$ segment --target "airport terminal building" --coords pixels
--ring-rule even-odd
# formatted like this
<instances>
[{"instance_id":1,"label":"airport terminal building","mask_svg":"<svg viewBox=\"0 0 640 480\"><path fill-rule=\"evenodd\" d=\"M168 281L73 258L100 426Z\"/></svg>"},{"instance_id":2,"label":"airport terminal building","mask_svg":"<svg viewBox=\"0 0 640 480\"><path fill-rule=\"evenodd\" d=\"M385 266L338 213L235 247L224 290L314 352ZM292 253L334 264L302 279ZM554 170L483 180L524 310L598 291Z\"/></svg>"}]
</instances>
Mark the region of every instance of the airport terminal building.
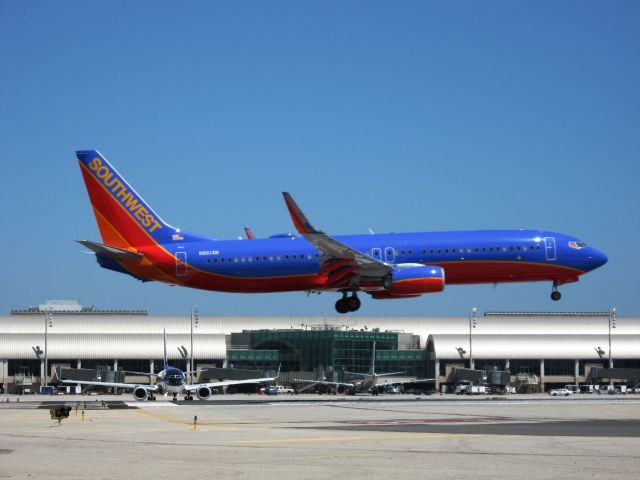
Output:
<instances>
[{"instance_id":1,"label":"airport terminal building","mask_svg":"<svg viewBox=\"0 0 640 480\"><path fill-rule=\"evenodd\" d=\"M510 383L523 391L542 391L552 386L583 383L598 369L640 369L640 317L620 317L615 311L555 313L531 312L477 312L474 308L464 317L248 317L199 315L195 310L184 316L149 315L146 311L101 310L82 306L78 301L49 301L37 307L11 311L9 315L0 316L0 383L9 393L19 393L54 380L55 367L98 370L134 382L150 381L146 377L125 372L156 373L163 368L163 332L166 332L168 358L172 365L188 370L191 360L197 370L229 368L271 371L281 368L280 383L288 383L296 379L346 381L347 372L368 372L374 365L376 373L399 372L406 379L435 379L436 387L458 383L457 373L468 369L509 371Z\"/></svg>"}]
</instances>

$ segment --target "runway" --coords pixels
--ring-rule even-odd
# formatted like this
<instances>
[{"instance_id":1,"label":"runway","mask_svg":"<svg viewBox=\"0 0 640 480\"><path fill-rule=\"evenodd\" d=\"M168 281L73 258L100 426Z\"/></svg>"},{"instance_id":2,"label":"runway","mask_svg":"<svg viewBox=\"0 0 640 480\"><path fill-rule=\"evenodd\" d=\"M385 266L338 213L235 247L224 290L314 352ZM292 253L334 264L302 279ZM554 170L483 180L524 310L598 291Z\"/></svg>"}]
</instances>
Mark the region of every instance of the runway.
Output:
<instances>
[{"instance_id":1,"label":"runway","mask_svg":"<svg viewBox=\"0 0 640 480\"><path fill-rule=\"evenodd\" d=\"M131 402L129 396L76 399L42 397L29 402L0 403L0 478L162 478L179 475L225 478L316 478L329 475L356 478L455 478L471 475L475 478L581 478L605 475L610 478L637 478L640 471L640 397L552 399L540 396L505 399L437 397L337 397L333 398L310 396L263 398L233 395L206 402ZM59 428L49 417L49 407L53 404L64 403L75 408Z\"/></svg>"}]
</instances>

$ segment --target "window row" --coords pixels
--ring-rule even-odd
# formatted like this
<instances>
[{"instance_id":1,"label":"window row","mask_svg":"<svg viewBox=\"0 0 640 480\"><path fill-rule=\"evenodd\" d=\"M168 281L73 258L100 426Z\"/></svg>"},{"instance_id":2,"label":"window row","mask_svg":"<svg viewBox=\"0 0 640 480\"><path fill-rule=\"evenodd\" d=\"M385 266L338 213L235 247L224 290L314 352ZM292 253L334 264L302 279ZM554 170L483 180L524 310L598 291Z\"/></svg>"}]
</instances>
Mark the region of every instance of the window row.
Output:
<instances>
[{"instance_id":1,"label":"window row","mask_svg":"<svg viewBox=\"0 0 640 480\"><path fill-rule=\"evenodd\" d=\"M292 255L280 255L272 256L274 255L266 256L232 257L221 257L207 258L206 263L240 263L265 262L297 260L311 260L315 258L319 258L321 254L294 254Z\"/></svg>"},{"instance_id":2,"label":"window row","mask_svg":"<svg viewBox=\"0 0 640 480\"><path fill-rule=\"evenodd\" d=\"M463 254L466 253L472 253L489 252L528 251L541 250L541 246L538 244L529 246L525 245L521 246L474 247L449 248L428 249L422 249L421 253L424 255L428 254L457 253ZM413 255L413 249L409 249L407 250L401 250L399 255Z\"/></svg>"}]
</instances>

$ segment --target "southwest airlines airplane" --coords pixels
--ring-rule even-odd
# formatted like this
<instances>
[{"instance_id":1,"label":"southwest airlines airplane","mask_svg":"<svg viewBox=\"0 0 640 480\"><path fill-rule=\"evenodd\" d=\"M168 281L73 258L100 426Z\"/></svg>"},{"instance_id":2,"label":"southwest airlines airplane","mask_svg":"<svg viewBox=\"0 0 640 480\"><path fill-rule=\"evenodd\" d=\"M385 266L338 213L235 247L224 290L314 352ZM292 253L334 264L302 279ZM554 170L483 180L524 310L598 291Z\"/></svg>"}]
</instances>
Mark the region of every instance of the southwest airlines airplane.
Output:
<instances>
[{"instance_id":1,"label":"southwest airlines airplane","mask_svg":"<svg viewBox=\"0 0 640 480\"><path fill-rule=\"evenodd\" d=\"M551 299L560 300L559 285L578 281L580 276L607 263L606 255L574 237L554 232L531 230L494 230L354 235L332 237L313 227L289 193L283 193L285 202L299 235L282 234L263 239L241 240L217 240L181 231L165 223L97 150L76 151L103 243L82 240L78 242L94 252L98 263L104 268L128 274L142 281L158 281L174 285L216 291L250 293L298 291L317 292L338 292L342 295L334 307L341 314L358 310L361 303L357 292L366 292L376 299L401 299L442 291L446 285L489 283L547 281L553 283Z\"/></svg>"}]
</instances>

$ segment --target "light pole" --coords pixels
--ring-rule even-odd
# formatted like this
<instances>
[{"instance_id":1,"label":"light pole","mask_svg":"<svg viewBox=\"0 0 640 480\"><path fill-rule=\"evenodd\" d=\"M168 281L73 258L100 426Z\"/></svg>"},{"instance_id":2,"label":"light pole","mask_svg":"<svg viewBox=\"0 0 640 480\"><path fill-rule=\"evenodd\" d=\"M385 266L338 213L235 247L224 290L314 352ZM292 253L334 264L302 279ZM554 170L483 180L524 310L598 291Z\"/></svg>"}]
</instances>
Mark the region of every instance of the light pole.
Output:
<instances>
[{"instance_id":1,"label":"light pole","mask_svg":"<svg viewBox=\"0 0 640 480\"><path fill-rule=\"evenodd\" d=\"M45 310L45 331L44 354L44 386L48 386L48 327L53 327L52 314L52 310L50 307Z\"/></svg>"},{"instance_id":2,"label":"light pole","mask_svg":"<svg viewBox=\"0 0 640 480\"><path fill-rule=\"evenodd\" d=\"M199 316L199 312L198 307L192 307L191 312L191 337L190 360L190 383L193 384L194 359L193 352L193 337L194 323L196 329L198 326Z\"/></svg>"},{"instance_id":3,"label":"light pole","mask_svg":"<svg viewBox=\"0 0 640 480\"><path fill-rule=\"evenodd\" d=\"M608 337L609 343L609 368L613 368L613 363L611 343L612 328L616 328L616 308L612 307L609 311L609 339Z\"/></svg>"},{"instance_id":4,"label":"light pole","mask_svg":"<svg viewBox=\"0 0 640 480\"><path fill-rule=\"evenodd\" d=\"M473 307L470 311L469 320L469 351L470 365L470 369L474 369L474 363L472 353L472 328L476 328L477 320L477 307Z\"/></svg>"}]
</instances>

